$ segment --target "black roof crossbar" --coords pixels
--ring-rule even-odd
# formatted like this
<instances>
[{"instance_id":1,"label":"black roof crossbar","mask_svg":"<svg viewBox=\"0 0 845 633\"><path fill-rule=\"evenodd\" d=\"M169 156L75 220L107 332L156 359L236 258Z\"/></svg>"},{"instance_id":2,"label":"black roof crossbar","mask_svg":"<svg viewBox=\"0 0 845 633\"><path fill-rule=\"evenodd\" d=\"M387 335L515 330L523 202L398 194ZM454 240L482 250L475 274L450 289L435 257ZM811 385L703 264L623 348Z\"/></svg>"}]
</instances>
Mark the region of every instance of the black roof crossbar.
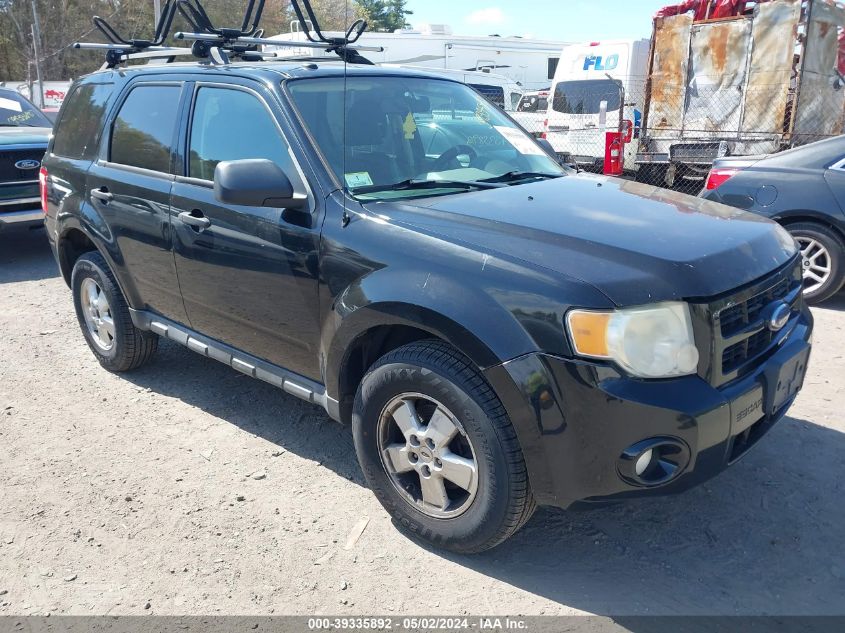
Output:
<instances>
[{"instance_id":1,"label":"black roof crossbar","mask_svg":"<svg viewBox=\"0 0 845 633\"><path fill-rule=\"evenodd\" d=\"M122 46L128 49L141 50L156 46L161 46L168 35L179 4L187 0L166 0L165 4L161 13L152 39L130 39L122 37L105 19L99 16L93 16L93 24L105 37L108 42L112 44Z\"/></svg>"},{"instance_id":2,"label":"black roof crossbar","mask_svg":"<svg viewBox=\"0 0 845 633\"><path fill-rule=\"evenodd\" d=\"M361 36L367 28L367 22L362 19L355 20L347 31L344 37L327 37L321 30L317 18L309 1L310 0L291 0L291 5L299 22L302 31L310 42L327 44L326 52L336 52L347 63L365 64L372 65L373 63L359 54L355 48L350 48ZM300 6L301 1L307 14L307 19ZM308 26L309 22L313 27L313 34Z\"/></svg>"},{"instance_id":3,"label":"black roof crossbar","mask_svg":"<svg viewBox=\"0 0 845 633\"><path fill-rule=\"evenodd\" d=\"M213 23L199 0L166 0L152 39L131 39L122 37L106 20L98 16L93 17L95 27L104 35L108 43L75 43L73 48L106 50L106 67L111 68L132 59L166 58L169 62L180 56L190 55L219 64L229 63L231 57L247 61L257 61L281 56L274 53L260 52L257 47L264 46L322 49L327 52L334 52L347 63L372 64L357 51L382 51L382 47L367 47L354 45L368 27L364 20L356 20L343 37L327 37L321 30L309 0L290 0L305 35L306 41L295 41L264 38L264 31L259 26L266 0L248 0L240 28L220 27ZM183 17L193 32L178 32L173 35L178 40L193 40L191 48L162 46L168 37L177 11Z\"/></svg>"}]
</instances>

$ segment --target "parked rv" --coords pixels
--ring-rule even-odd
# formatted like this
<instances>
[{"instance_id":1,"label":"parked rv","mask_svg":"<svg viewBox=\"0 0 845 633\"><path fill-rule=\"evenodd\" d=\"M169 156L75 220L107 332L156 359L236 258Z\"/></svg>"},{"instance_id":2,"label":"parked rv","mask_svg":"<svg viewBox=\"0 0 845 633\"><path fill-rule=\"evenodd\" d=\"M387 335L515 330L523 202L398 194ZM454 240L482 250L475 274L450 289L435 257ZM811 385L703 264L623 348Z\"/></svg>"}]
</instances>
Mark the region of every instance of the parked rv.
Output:
<instances>
[{"instance_id":1,"label":"parked rv","mask_svg":"<svg viewBox=\"0 0 845 633\"><path fill-rule=\"evenodd\" d=\"M545 132L546 137L560 157L565 161L586 168L600 169L604 161L606 133L637 127L642 109L646 70L648 65L649 40L618 40L569 45L563 49L554 79ZM629 166L633 168L635 148L629 144L626 151L630 154Z\"/></svg>"},{"instance_id":2,"label":"parked rv","mask_svg":"<svg viewBox=\"0 0 845 633\"><path fill-rule=\"evenodd\" d=\"M505 77L529 90L537 90L547 87L556 70L561 50L566 43L561 41L516 37L455 35L447 24L426 24L414 29L398 30L392 33L365 32L359 41L363 46L383 48L383 52L370 52L365 56L375 63L450 70L491 72ZM305 39L303 33L285 33L269 39L293 40ZM302 51L303 55L332 57L334 53L319 51L309 48ZM330 36L342 36L342 33L326 33ZM275 49L271 46L265 46L264 51ZM293 52L289 48L284 48L286 54Z\"/></svg>"},{"instance_id":3,"label":"parked rv","mask_svg":"<svg viewBox=\"0 0 845 633\"><path fill-rule=\"evenodd\" d=\"M406 68L410 70L426 70L435 74L465 83L479 92L490 101L502 109L514 113L522 98L524 93L523 87L505 76L500 74L483 71L467 71L438 68L428 68L397 64L380 64L381 66L395 68Z\"/></svg>"},{"instance_id":4,"label":"parked rv","mask_svg":"<svg viewBox=\"0 0 845 633\"><path fill-rule=\"evenodd\" d=\"M821 0L780 0L758 3L747 13L744 3L717 19L695 19L715 15L707 11L664 16L674 11L660 11L654 22L653 51L650 61L650 87L645 106L645 124L636 158L642 179L670 186L700 189L714 160L723 156L769 154L841 133L845 100L841 68L837 68L839 50L838 34L845 26L845 10L838 4ZM699 5L707 10L709 3Z\"/></svg>"}]
</instances>

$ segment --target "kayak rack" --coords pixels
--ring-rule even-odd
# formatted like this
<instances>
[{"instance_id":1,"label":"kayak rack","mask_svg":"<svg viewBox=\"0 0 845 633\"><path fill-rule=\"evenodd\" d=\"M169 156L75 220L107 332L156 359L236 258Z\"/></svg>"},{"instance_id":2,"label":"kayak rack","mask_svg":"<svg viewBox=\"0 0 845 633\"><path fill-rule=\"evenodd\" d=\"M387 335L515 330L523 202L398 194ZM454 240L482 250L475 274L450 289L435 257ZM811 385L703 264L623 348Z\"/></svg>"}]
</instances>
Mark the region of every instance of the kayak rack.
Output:
<instances>
[{"instance_id":1,"label":"kayak rack","mask_svg":"<svg viewBox=\"0 0 845 633\"><path fill-rule=\"evenodd\" d=\"M94 25L106 39L107 43L76 42L72 48L105 51L105 68L114 68L130 60L147 59L163 59L170 63L181 57L194 57L216 65L226 65L234 59L242 61L259 61L283 57L275 52L262 52L258 47L265 46L318 49L336 53L344 62L358 64L373 64L358 51L381 52L383 48L362 46L355 44L367 28L367 22L359 18L349 28L343 37L328 37L323 33L309 0L291 0L291 5L306 39L302 41L265 38L260 22L266 0L249 0L240 27L220 27L214 24L199 0L167 0L160 15L151 39L124 38L108 21L98 15L93 17ZM172 34L175 40L192 42L191 47L165 46L177 14L183 19L191 30Z\"/></svg>"}]
</instances>

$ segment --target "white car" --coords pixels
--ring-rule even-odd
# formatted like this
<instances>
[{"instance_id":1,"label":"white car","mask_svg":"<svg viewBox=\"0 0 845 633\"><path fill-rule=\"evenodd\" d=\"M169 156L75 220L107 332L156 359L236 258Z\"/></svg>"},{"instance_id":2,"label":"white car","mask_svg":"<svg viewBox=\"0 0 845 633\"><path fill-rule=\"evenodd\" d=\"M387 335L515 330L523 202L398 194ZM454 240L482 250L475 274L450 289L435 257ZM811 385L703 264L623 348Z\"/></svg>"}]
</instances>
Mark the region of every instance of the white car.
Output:
<instances>
[{"instance_id":1,"label":"white car","mask_svg":"<svg viewBox=\"0 0 845 633\"><path fill-rule=\"evenodd\" d=\"M520 100L512 116L524 129L535 137L539 138L545 130L545 121L548 115L549 97L550 93L547 89L542 91L534 91L525 93Z\"/></svg>"}]
</instances>

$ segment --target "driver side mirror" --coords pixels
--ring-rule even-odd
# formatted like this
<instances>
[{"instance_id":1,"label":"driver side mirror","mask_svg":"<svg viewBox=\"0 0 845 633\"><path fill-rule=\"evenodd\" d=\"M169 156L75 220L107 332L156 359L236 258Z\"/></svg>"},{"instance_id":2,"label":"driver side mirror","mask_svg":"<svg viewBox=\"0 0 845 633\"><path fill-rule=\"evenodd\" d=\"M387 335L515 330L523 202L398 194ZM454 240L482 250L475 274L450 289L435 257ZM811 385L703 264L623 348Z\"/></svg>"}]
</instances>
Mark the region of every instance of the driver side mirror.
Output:
<instances>
[{"instance_id":1,"label":"driver side mirror","mask_svg":"<svg viewBox=\"0 0 845 633\"><path fill-rule=\"evenodd\" d=\"M291 181L277 164L267 159L246 159L231 161L222 161L216 166L214 174L214 192L216 200L224 204L295 209L299 209L305 206L308 198L304 195L295 193Z\"/></svg>"}]
</instances>

